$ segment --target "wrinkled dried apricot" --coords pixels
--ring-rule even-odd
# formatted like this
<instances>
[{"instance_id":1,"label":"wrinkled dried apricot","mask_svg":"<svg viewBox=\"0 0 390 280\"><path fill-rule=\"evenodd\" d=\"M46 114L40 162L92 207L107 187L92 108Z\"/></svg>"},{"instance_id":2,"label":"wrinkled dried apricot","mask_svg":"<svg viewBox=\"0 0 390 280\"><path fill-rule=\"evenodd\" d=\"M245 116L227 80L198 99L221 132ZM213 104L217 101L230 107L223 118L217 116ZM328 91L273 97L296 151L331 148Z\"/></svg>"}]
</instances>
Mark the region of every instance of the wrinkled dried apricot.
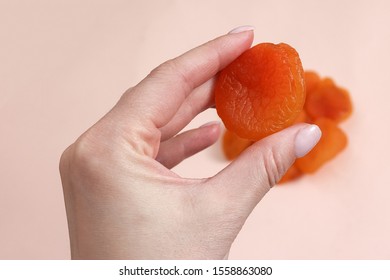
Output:
<instances>
[{"instance_id":1,"label":"wrinkled dried apricot","mask_svg":"<svg viewBox=\"0 0 390 280\"><path fill-rule=\"evenodd\" d=\"M239 154L243 151L248 147L253 144L253 141L252 141L245 139L239 137L233 133L227 130L226 130L223 137L223 143L222 141L223 147L223 151L225 155L228 160L232 160L239 156Z\"/></svg>"},{"instance_id":2,"label":"wrinkled dried apricot","mask_svg":"<svg viewBox=\"0 0 390 280\"><path fill-rule=\"evenodd\" d=\"M291 124L303 122L317 124L322 132L322 137L317 145L305 156L297 160L287 171L278 184L285 183L298 178L307 173L312 173L316 171L326 163L338 155L347 145L347 137L337 124L349 117L352 112L352 104L348 92L338 86L329 78L321 79L317 73L312 71L304 72L306 91L306 103L303 110L290 118ZM236 127L241 125L237 130L254 140L252 133L258 133L256 137L261 138L268 135L264 131L268 132L272 130L275 114L269 113L280 110L283 115L283 110L277 105L279 101L276 92L287 93L273 84L276 88L273 95L266 92L271 86L267 79L263 81L250 71L257 68L247 61L251 58L246 58L236 65L232 64L232 68L220 78L216 88L216 107L226 126ZM223 140L223 149L226 157L231 160L236 158L241 152L251 145L253 141L244 139L231 132L226 130ZM253 60L260 64L259 54L255 53ZM261 118L256 112L260 112L269 119ZM251 78L244 78L245 74L256 76ZM261 87L256 87L256 82L263 83ZM263 98L267 102L260 102ZM274 67L280 67L276 63ZM265 126L271 124L270 128Z\"/></svg>"},{"instance_id":3,"label":"wrinkled dried apricot","mask_svg":"<svg viewBox=\"0 0 390 280\"><path fill-rule=\"evenodd\" d=\"M317 119L314 123L319 126L322 132L322 136L320 140L316 146L305 156L296 160L295 164L298 169L304 173L312 173L319 169L323 164L332 159L338 154L346 147L347 143L347 137L345 133L339 128L336 122L330 119L324 118L320 118L322 119Z\"/></svg>"},{"instance_id":4,"label":"wrinkled dried apricot","mask_svg":"<svg viewBox=\"0 0 390 280\"><path fill-rule=\"evenodd\" d=\"M305 105L305 109L307 113L311 118L316 119L324 117L331 119L337 122L343 121L351 115L352 111L352 105L348 91L339 87L334 83L332 79L328 78L323 78L318 84L315 88L309 91L306 101Z\"/></svg>"},{"instance_id":5,"label":"wrinkled dried apricot","mask_svg":"<svg viewBox=\"0 0 390 280\"><path fill-rule=\"evenodd\" d=\"M320 105L323 107L322 111L316 112L318 105L316 102L312 102L316 97L319 92L324 95L330 92L323 89L330 85L329 84L336 88L335 84L327 79L321 80L320 76L315 72L311 71L305 71L306 95L306 101L311 100L305 104L304 109L294 123L301 122L313 123L313 117L315 123L320 126L323 134L320 141L317 145L309 154L295 162L286 173L279 183L284 183L298 178L305 173L312 173L316 171L328 161L332 159L346 147L347 143L347 138L343 131L338 127L336 121L344 120L348 117L352 110L352 108L348 93L347 92L348 99L344 104L349 104L349 114L345 114L343 118L341 118L335 114L332 115L328 114L331 118L317 118L318 116L322 116L321 112L325 111L336 112L340 112L338 105L339 97L333 98L331 92L329 96L321 97L327 101L322 100ZM312 112L310 117L307 111ZM340 90L337 86L336 92ZM314 97L310 96L314 93Z\"/></svg>"},{"instance_id":6,"label":"wrinkled dried apricot","mask_svg":"<svg viewBox=\"0 0 390 280\"><path fill-rule=\"evenodd\" d=\"M305 100L305 88L303 68L297 52L287 44L262 43L246 51L229 65L221 71L215 86L215 100L217 112L228 129L242 138L253 140L258 140L291 125L302 110Z\"/></svg>"}]
</instances>

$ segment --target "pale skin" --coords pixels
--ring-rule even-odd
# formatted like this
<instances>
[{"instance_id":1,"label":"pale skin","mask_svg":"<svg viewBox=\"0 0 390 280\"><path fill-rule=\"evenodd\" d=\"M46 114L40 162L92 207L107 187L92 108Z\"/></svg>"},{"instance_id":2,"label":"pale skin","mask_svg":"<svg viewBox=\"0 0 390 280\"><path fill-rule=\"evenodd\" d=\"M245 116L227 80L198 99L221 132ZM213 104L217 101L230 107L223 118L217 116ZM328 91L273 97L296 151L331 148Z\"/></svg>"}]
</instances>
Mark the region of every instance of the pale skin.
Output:
<instances>
[{"instance_id":1,"label":"pale skin","mask_svg":"<svg viewBox=\"0 0 390 280\"><path fill-rule=\"evenodd\" d=\"M216 74L251 46L254 32L248 28L242 29L215 39L159 66L137 85L126 91L114 108L82 135L63 153L60 163L60 170L64 193L71 245L72 259L226 259L232 244L252 210L269 190L281 177L298 156L308 152L318 140L307 131L314 127L307 124L299 124L272 135L254 144L224 169L213 177L201 179L182 178L169 169L186 158L208 147L217 141L221 130L219 123L213 123L178 134L196 115L214 105L212 90Z\"/></svg>"}]
</instances>

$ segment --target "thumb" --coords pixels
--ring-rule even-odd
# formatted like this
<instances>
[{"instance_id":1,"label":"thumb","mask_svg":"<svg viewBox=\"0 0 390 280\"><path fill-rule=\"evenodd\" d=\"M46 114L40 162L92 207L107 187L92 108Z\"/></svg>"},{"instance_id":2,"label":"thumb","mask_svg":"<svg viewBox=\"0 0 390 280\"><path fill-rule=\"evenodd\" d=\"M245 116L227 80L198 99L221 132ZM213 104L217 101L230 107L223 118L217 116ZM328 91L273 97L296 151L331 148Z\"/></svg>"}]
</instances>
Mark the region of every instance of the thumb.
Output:
<instances>
[{"instance_id":1,"label":"thumb","mask_svg":"<svg viewBox=\"0 0 390 280\"><path fill-rule=\"evenodd\" d=\"M252 211L257 204L273 185L277 183L288 169L292 165L296 158L302 157L308 153L318 142L321 137L321 131L318 126L306 124L297 124L263 139L255 143L244 151L239 157L219 173L210 179L215 190L220 194L224 194L227 203L232 202L236 205L239 204L248 211Z\"/></svg>"}]
</instances>

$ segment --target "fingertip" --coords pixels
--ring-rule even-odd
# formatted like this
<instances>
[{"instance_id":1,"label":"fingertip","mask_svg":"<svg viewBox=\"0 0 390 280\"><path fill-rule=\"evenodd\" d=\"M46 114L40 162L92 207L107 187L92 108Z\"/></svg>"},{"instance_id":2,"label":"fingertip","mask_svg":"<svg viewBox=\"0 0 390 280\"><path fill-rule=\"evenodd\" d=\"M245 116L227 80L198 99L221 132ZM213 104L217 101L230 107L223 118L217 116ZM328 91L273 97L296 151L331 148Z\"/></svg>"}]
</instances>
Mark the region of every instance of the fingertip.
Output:
<instances>
[{"instance_id":1,"label":"fingertip","mask_svg":"<svg viewBox=\"0 0 390 280\"><path fill-rule=\"evenodd\" d=\"M294 149L295 147L295 154L297 158L300 158L304 156L310 152L316 145L319 141L322 135L322 133L320 129L317 125L311 124L312 125L307 124L306 126L299 130L295 138Z\"/></svg>"},{"instance_id":2,"label":"fingertip","mask_svg":"<svg viewBox=\"0 0 390 280\"><path fill-rule=\"evenodd\" d=\"M254 26L248 25L242 25L244 26L240 26L235 28L228 32L228 34L236 34L244 32L248 32L249 31L253 33L255 28Z\"/></svg>"},{"instance_id":3,"label":"fingertip","mask_svg":"<svg viewBox=\"0 0 390 280\"><path fill-rule=\"evenodd\" d=\"M220 126L220 122L218 121L211 121L209 122L208 122L204 124L199 127L200 128L211 126Z\"/></svg>"},{"instance_id":4,"label":"fingertip","mask_svg":"<svg viewBox=\"0 0 390 280\"><path fill-rule=\"evenodd\" d=\"M212 138L211 139L213 143L216 142L220 134L221 130L221 123L218 121L211 121L200 126L199 128L202 129L207 129L208 131L208 138Z\"/></svg>"},{"instance_id":5,"label":"fingertip","mask_svg":"<svg viewBox=\"0 0 390 280\"><path fill-rule=\"evenodd\" d=\"M241 40L244 47L244 49L249 49L252 45L254 38L254 27L250 26L242 26L244 27L239 27L235 29L234 29L227 34L227 36L231 36L232 38L237 37L238 37L239 40ZM236 30L238 31L233 31Z\"/></svg>"}]
</instances>

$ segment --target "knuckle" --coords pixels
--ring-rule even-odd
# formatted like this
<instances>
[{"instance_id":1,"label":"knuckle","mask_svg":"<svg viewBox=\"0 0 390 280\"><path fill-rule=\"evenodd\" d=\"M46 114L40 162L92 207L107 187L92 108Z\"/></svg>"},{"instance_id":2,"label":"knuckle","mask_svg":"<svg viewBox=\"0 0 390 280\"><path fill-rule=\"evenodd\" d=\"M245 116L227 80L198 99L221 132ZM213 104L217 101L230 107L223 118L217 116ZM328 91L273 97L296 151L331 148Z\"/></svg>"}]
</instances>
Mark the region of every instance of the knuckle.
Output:
<instances>
[{"instance_id":1,"label":"knuckle","mask_svg":"<svg viewBox=\"0 0 390 280\"><path fill-rule=\"evenodd\" d=\"M93 153L93 148L87 136L81 136L73 145L72 157L73 163L77 165L78 167L81 166L88 166L95 157L99 155L98 153L94 152Z\"/></svg>"},{"instance_id":2,"label":"knuckle","mask_svg":"<svg viewBox=\"0 0 390 280\"><path fill-rule=\"evenodd\" d=\"M194 88L194 85L190 75L188 73L188 69L186 69L185 64L180 63L177 59L171 59L161 64L150 72L150 77L162 80L160 81L169 81L181 87L183 91L187 92Z\"/></svg>"},{"instance_id":3,"label":"knuckle","mask_svg":"<svg viewBox=\"0 0 390 280\"><path fill-rule=\"evenodd\" d=\"M105 161L101 158L101 153L99 150L98 143L94 142L86 132L70 146L65 150L61 156L60 163L60 172L61 174L71 178L75 177L76 181L77 180L87 175L87 177L98 170L98 165Z\"/></svg>"},{"instance_id":4,"label":"knuckle","mask_svg":"<svg viewBox=\"0 0 390 280\"><path fill-rule=\"evenodd\" d=\"M60 173L62 176L66 174L68 172L69 166L69 160L70 162L69 155L72 148L72 145L65 149L65 150L61 155L59 163L59 169Z\"/></svg>"},{"instance_id":5,"label":"knuckle","mask_svg":"<svg viewBox=\"0 0 390 280\"><path fill-rule=\"evenodd\" d=\"M175 73L176 71L177 66L173 59L166 61L161 64L151 71L150 76L155 77L159 77L167 75L171 73Z\"/></svg>"},{"instance_id":6,"label":"knuckle","mask_svg":"<svg viewBox=\"0 0 390 280\"><path fill-rule=\"evenodd\" d=\"M269 186L270 187L274 186L281 178L282 176L286 171L288 167L286 163L286 161L278 150L271 148L264 153L263 158L265 173Z\"/></svg>"}]
</instances>

